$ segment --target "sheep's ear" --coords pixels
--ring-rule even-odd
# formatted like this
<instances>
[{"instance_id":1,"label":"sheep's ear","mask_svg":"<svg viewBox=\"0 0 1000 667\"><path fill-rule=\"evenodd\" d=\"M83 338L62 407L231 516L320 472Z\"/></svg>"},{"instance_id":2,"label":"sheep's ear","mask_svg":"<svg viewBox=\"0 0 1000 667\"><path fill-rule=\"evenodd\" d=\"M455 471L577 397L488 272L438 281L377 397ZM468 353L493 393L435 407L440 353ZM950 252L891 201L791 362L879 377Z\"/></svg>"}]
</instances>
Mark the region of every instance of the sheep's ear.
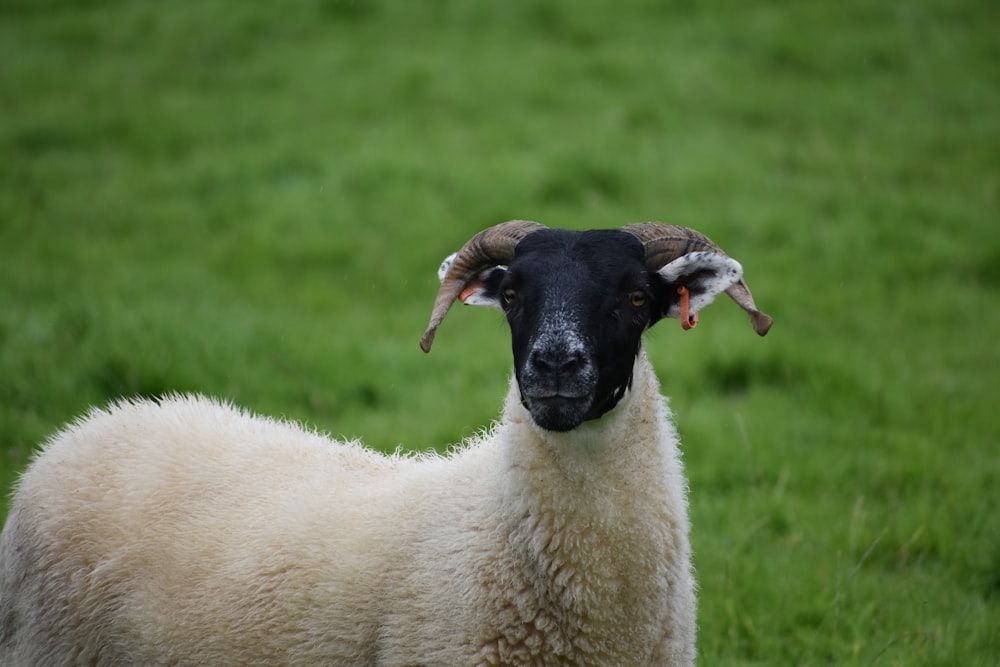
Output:
<instances>
[{"instance_id":1,"label":"sheep's ear","mask_svg":"<svg viewBox=\"0 0 1000 667\"><path fill-rule=\"evenodd\" d=\"M503 310L499 292L501 282L506 272L505 267L495 266L480 273L466 284L457 298L465 305L482 306ZM443 281L457 253L445 258L438 271L438 279Z\"/></svg>"},{"instance_id":2,"label":"sheep's ear","mask_svg":"<svg viewBox=\"0 0 1000 667\"><path fill-rule=\"evenodd\" d=\"M699 251L685 254L667 264L657 271L657 275L666 283L662 313L664 317L680 318L685 328L693 327L697 320L696 313L712 302L718 294L728 289L741 280L743 271L739 262L723 254L709 251Z\"/></svg>"}]
</instances>

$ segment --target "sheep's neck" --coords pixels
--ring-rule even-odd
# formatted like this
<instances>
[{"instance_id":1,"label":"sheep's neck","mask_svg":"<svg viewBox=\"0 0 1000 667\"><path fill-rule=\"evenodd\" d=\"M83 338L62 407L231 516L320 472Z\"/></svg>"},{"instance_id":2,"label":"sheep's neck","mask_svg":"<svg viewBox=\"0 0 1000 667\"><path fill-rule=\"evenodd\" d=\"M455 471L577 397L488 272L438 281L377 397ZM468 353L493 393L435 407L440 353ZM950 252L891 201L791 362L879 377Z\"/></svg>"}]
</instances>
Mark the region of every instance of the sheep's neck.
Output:
<instances>
[{"instance_id":1,"label":"sheep's neck","mask_svg":"<svg viewBox=\"0 0 1000 667\"><path fill-rule=\"evenodd\" d=\"M537 428L514 395L507 405L506 426L511 431L502 438L509 446L507 464L509 474L502 505L511 511L507 518L512 555L534 581L549 581L548 595L564 598L569 606L578 601L582 590L601 598L609 610L625 608L650 592L632 590L628 581L649 581L648 572L636 572L640 569L656 568L671 544L687 543L686 502L674 436L655 376L642 352L634 370L634 387L613 412L568 433L553 433Z\"/></svg>"}]
</instances>

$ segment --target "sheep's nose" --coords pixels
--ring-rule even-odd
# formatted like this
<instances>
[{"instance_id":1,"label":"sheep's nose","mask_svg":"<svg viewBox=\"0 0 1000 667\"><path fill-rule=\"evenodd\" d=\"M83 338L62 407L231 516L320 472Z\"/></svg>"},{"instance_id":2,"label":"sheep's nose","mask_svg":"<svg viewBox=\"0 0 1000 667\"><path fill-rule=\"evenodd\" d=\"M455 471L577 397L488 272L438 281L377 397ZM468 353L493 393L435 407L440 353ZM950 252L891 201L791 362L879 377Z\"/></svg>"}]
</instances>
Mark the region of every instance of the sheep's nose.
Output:
<instances>
[{"instance_id":1,"label":"sheep's nose","mask_svg":"<svg viewBox=\"0 0 1000 667\"><path fill-rule=\"evenodd\" d=\"M537 372L552 376L571 376L583 369L586 364L586 359L582 350L556 347L547 347L533 350L529 358L529 362Z\"/></svg>"}]
</instances>

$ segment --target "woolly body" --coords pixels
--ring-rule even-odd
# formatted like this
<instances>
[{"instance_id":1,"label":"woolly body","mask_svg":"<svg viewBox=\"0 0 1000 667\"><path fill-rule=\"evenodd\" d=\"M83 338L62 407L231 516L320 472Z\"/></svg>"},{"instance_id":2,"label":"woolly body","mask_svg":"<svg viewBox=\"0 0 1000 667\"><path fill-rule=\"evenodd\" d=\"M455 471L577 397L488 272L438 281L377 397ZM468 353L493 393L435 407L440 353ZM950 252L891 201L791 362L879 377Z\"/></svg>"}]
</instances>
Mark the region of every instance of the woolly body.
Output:
<instances>
[{"instance_id":1,"label":"woolly body","mask_svg":"<svg viewBox=\"0 0 1000 667\"><path fill-rule=\"evenodd\" d=\"M226 665L516 665L687 665L693 663L696 607L689 549L686 492L674 428L644 351L635 360L632 388L615 410L566 434L543 430L532 421L513 381L501 421L448 456L383 456L354 443L337 442L294 424L257 417L205 398L174 396L155 402L128 402L93 412L49 441L20 481L0 547L0 665Z\"/></svg>"}]
</instances>

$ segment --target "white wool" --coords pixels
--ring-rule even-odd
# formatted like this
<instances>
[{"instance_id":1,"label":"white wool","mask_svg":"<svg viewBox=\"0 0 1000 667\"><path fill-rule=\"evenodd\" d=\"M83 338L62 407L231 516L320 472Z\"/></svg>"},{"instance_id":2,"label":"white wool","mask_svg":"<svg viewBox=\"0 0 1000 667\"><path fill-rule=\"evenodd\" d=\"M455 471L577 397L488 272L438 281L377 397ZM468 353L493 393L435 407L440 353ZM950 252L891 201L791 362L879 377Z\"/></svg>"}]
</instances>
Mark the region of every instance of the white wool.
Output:
<instances>
[{"instance_id":1,"label":"white wool","mask_svg":"<svg viewBox=\"0 0 1000 667\"><path fill-rule=\"evenodd\" d=\"M50 439L21 478L0 543L0 665L520 665L692 665L696 606L689 553L686 490L674 427L645 353L639 353L631 392L613 411L566 434L539 429L522 406L513 381L501 421L446 456L384 456L354 443L339 442L291 423L257 417L210 399L188 395L122 403L93 412Z\"/></svg>"}]
</instances>

